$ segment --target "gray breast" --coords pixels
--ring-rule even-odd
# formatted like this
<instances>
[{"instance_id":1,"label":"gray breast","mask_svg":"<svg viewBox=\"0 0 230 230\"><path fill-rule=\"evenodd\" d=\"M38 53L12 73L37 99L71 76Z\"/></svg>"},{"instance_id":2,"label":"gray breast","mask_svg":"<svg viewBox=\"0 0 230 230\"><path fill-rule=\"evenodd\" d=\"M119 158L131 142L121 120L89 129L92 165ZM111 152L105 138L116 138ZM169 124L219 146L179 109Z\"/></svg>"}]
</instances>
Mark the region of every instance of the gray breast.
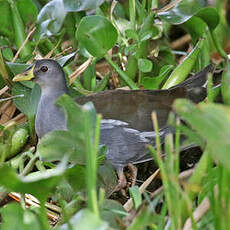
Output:
<instances>
[{"instance_id":1,"label":"gray breast","mask_svg":"<svg viewBox=\"0 0 230 230\"><path fill-rule=\"evenodd\" d=\"M39 138L40 138L45 135L45 134L54 130L66 130L66 121L64 113L61 107L57 106L56 103L57 96L51 95L45 95L47 96L42 96L39 102L36 116L35 125L36 132Z\"/></svg>"}]
</instances>

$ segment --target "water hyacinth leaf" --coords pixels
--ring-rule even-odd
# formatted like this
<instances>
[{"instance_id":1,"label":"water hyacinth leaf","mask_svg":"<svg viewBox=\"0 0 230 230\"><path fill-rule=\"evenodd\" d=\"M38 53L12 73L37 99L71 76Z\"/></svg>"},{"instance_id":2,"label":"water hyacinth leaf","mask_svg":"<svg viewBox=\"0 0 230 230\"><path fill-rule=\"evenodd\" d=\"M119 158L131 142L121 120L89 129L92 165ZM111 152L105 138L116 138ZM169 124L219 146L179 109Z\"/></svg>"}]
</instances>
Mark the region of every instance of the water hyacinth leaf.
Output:
<instances>
[{"instance_id":1,"label":"water hyacinth leaf","mask_svg":"<svg viewBox=\"0 0 230 230\"><path fill-rule=\"evenodd\" d=\"M62 159L63 157L63 153L68 156L70 161L73 162L80 164L84 164L85 162L84 146L78 142L71 136L70 132L62 130L58 130L46 134L39 142L37 149L39 153L39 154L44 161L57 161Z\"/></svg>"},{"instance_id":2,"label":"water hyacinth leaf","mask_svg":"<svg viewBox=\"0 0 230 230\"><path fill-rule=\"evenodd\" d=\"M1 212L2 217L4 221L2 222L1 226L1 230L19 230L17 229L30 230L32 226L33 230L40 230L41 228L39 221L35 213L27 209L28 210L24 210L21 205L22 204L16 203L12 203L2 207Z\"/></svg>"},{"instance_id":3,"label":"water hyacinth leaf","mask_svg":"<svg viewBox=\"0 0 230 230\"><path fill-rule=\"evenodd\" d=\"M4 186L8 191L18 192L23 193L28 193L33 195L39 199L42 200L53 190L60 181L64 174L67 164L66 160L63 160L56 168L42 172L37 173L33 175L33 174L23 177L18 176L14 170L10 167L8 165L4 165L0 166L0 171L1 175L5 174L3 175L5 176L0 178L0 185Z\"/></svg>"},{"instance_id":4,"label":"water hyacinth leaf","mask_svg":"<svg viewBox=\"0 0 230 230\"><path fill-rule=\"evenodd\" d=\"M230 109L223 105L210 103L208 104L201 104L196 106L187 100L183 99L180 99L175 102L174 107L177 113L197 131L199 135L201 135L207 142L207 146L208 150L211 154L214 160L216 160L223 164L226 168L230 170L230 163L229 152L230 144L229 140L230 136Z\"/></svg>"},{"instance_id":5,"label":"water hyacinth leaf","mask_svg":"<svg viewBox=\"0 0 230 230\"><path fill-rule=\"evenodd\" d=\"M97 229L102 230L107 230L108 228L108 224L105 222L104 222L96 215L89 210L87 209L82 209L73 216L69 221L72 227L72 230L93 230ZM70 227L66 224L56 228L58 230L68 230L69 228Z\"/></svg>"},{"instance_id":6,"label":"water hyacinth leaf","mask_svg":"<svg viewBox=\"0 0 230 230\"><path fill-rule=\"evenodd\" d=\"M152 62L150 60L146 59L139 58L138 61L138 67L140 71L144 73L149 72L152 70Z\"/></svg>"},{"instance_id":7,"label":"water hyacinth leaf","mask_svg":"<svg viewBox=\"0 0 230 230\"><path fill-rule=\"evenodd\" d=\"M215 29L219 22L219 16L217 11L215 8L211 8L209 7L203 8L203 5L202 5L200 0L184 0L179 3L172 9L168 11L159 13L158 15L161 19L166 21L171 24L175 24L177 25L182 24L189 20L194 16L196 16L202 19L208 26L211 30ZM195 26L199 27L201 25L197 24Z\"/></svg>"},{"instance_id":8,"label":"water hyacinth leaf","mask_svg":"<svg viewBox=\"0 0 230 230\"><path fill-rule=\"evenodd\" d=\"M86 187L86 172L85 167L84 167L80 165L75 165L72 167L67 169L65 173L65 177L66 179L75 191L77 192L81 189L82 189Z\"/></svg>"},{"instance_id":9,"label":"water hyacinth leaf","mask_svg":"<svg viewBox=\"0 0 230 230\"><path fill-rule=\"evenodd\" d=\"M103 0L63 0L64 6L66 11L71 12L85 11L93 9L95 9L99 6L105 1Z\"/></svg>"},{"instance_id":10,"label":"water hyacinth leaf","mask_svg":"<svg viewBox=\"0 0 230 230\"><path fill-rule=\"evenodd\" d=\"M20 14L25 25L31 24L36 22L37 14L38 16L38 11L36 6L32 0L18 0L16 3L18 10Z\"/></svg>"},{"instance_id":11,"label":"water hyacinth leaf","mask_svg":"<svg viewBox=\"0 0 230 230\"><path fill-rule=\"evenodd\" d=\"M141 80L141 84L143 85L145 89L150 89L154 90L159 88L159 86L161 83L168 75L172 70L173 69L173 65L167 65L163 66L160 70L160 72L158 76L156 77L143 77Z\"/></svg>"},{"instance_id":12,"label":"water hyacinth leaf","mask_svg":"<svg viewBox=\"0 0 230 230\"><path fill-rule=\"evenodd\" d=\"M119 229L119 226L117 220L118 219L128 215L122 205L118 202L114 200L106 199L103 204L103 206L101 212L101 216L103 220L109 223L110 227L111 227L114 229Z\"/></svg>"},{"instance_id":13,"label":"water hyacinth leaf","mask_svg":"<svg viewBox=\"0 0 230 230\"><path fill-rule=\"evenodd\" d=\"M181 24L188 20L194 15L202 9L203 5L202 5L200 0L185 0L180 2L175 6L175 7L170 10L163 12L158 13L158 15L161 19L166 21L171 24Z\"/></svg>"},{"instance_id":14,"label":"water hyacinth leaf","mask_svg":"<svg viewBox=\"0 0 230 230\"><path fill-rule=\"evenodd\" d=\"M66 10L65 12L63 1L61 0L53 0L49 2L41 9L41 10L38 15L37 20L37 22L39 26L39 33L41 37L48 36L50 36L54 34L57 34L61 28L64 21L66 14Z\"/></svg>"},{"instance_id":15,"label":"water hyacinth leaf","mask_svg":"<svg viewBox=\"0 0 230 230\"><path fill-rule=\"evenodd\" d=\"M14 98L14 102L17 108L23 113L30 117L36 114L37 107L40 97L40 87L39 87L36 85L34 85L33 89L31 89L19 83L15 83L12 89L12 94L13 96L18 95L25 95L22 97Z\"/></svg>"},{"instance_id":16,"label":"water hyacinth leaf","mask_svg":"<svg viewBox=\"0 0 230 230\"><path fill-rule=\"evenodd\" d=\"M31 64L24 64L18 63L6 62L7 66L9 67L11 72L15 75L19 74L20 73L25 71L30 65Z\"/></svg>"},{"instance_id":17,"label":"water hyacinth leaf","mask_svg":"<svg viewBox=\"0 0 230 230\"><path fill-rule=\"evenodd\" d=\"M76 38L87 50L92 56L97 57L101 57L105 55L115 44L118 36L117 31L110 21L104 17L96 15L92 16L87 16L82 19L76 32Z\"/></svg>"}]
</instances>

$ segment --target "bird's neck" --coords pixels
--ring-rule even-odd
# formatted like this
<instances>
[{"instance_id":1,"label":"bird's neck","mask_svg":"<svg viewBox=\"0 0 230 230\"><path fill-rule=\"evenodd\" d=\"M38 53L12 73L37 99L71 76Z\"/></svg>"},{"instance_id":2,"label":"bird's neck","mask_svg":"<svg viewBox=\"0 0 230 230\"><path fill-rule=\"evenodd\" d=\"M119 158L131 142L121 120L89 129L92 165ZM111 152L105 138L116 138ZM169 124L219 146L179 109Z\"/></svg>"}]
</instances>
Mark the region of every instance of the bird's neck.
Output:
<instances>
[{"instance_id":1,"label":"bird's neck","mask_svg":"<svg viewBox=\"0 0 230 230\"><path fill-rule=\"evenodd\" d=\"M49 87L50 88L46 87L48 88L42 88L41 94L41 98L47 97L51 98L50 97L54 99L55 100L59 97L64 94L68 94L68 89L67 87L59 88L60 89L54 88L56 89Z\"/></svg>"}]
</instances>

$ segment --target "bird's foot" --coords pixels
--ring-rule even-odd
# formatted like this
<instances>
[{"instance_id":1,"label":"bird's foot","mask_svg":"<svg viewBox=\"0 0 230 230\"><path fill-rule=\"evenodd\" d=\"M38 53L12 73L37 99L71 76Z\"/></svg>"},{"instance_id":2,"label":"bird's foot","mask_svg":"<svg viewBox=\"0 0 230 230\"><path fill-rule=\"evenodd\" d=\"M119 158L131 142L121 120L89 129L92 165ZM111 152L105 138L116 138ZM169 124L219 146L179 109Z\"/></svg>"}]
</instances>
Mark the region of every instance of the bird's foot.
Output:
<instances>
[{"instance_id":1,"label":"bird's foot","mask_svg":"<svg viewBox=\"0 0 230 230\"><path fill-rule=\"evenodd\" d=\"M114 189L113 192L115 192L120 191L123 196L126 197L127 197L126 188L128 187L127 184L127 180L122 168L117 170L118 178L119 178L118 183ZM131 182L130 187L134 186L136 182L137 172L137 168L131 163L127 165L128 169L130 172L130 177L129 175Z\"/></svg>"},{"instance_id":2,"label":"bird's foot","mask_svg":"<svg viewBox=\"0 0 230 230\"><path fill-rule=\"evenodd\" d=\"M137 174L137 170L136 166L132 165L134 164L129 163L127 166L130 172L131 172L131 177L130 175L131 179L130 177L131 181L131 187L135 185L136 181Z\"/></svg>"},{"instance_id":3,"label":"bird's foot","mask_svg":"<svg viewBox=\"0 0 230 230\"><path fill-rule=\"evenodd\" d=\"M123 171L123 167L122 169L118 169L117 171L118 177L119 178L118 183L114 189L114 192L119 191L123 189L127 186L127 181Z\"/></svg>"}]
</instances>

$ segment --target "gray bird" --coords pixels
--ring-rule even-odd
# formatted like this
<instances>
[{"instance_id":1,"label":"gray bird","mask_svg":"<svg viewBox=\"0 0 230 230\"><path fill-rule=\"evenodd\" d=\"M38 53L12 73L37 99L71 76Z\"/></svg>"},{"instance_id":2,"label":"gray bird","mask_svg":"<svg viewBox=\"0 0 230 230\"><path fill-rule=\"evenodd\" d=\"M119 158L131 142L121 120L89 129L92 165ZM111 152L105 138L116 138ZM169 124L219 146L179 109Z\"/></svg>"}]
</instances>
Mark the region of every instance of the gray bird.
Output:
<instances>
[{"instance_id":1,"label":"gray bird","mask_svg":"<svg viewBox=\"0 0 230 230\"><path fill-rule=\"evenodd\" d=\"M119 189L126 186L126 180L123 173L123 168L128 165L153 160L146 148L147 143L154 145L155 141L155 134L152 123L151 116L152 110L157 113L160 130L160 137L163 141L166 134L173 131L167 124L167 120L174 100L178 98L188 98L195 102L198 102L204 99L206 95L206 90L203 86L205 83L208 72L212 72L214 68L213 65L209 65L203 70L182 83L167 90L109 90L87 96L75 98L77 103L83 104L89 101L93 102L97 112L103 114L103 119L101 123L101 132L100 143L107 145L108 149L107 158L118 172L119 182L117 188ZM41 97L38 106L36 117L35 128L39 139L47 133L54 130L66 130L66 120L62 108L56 105L56 99L63 94L68 94L68 89L65 78L65 75L61 67L56 61L49 59L38 60L24 72L14 77L13 81L31 80L38 84L41 88ZM134 176L134 182L136 171L131 168Z\"/></svg>"}]
</instances>

